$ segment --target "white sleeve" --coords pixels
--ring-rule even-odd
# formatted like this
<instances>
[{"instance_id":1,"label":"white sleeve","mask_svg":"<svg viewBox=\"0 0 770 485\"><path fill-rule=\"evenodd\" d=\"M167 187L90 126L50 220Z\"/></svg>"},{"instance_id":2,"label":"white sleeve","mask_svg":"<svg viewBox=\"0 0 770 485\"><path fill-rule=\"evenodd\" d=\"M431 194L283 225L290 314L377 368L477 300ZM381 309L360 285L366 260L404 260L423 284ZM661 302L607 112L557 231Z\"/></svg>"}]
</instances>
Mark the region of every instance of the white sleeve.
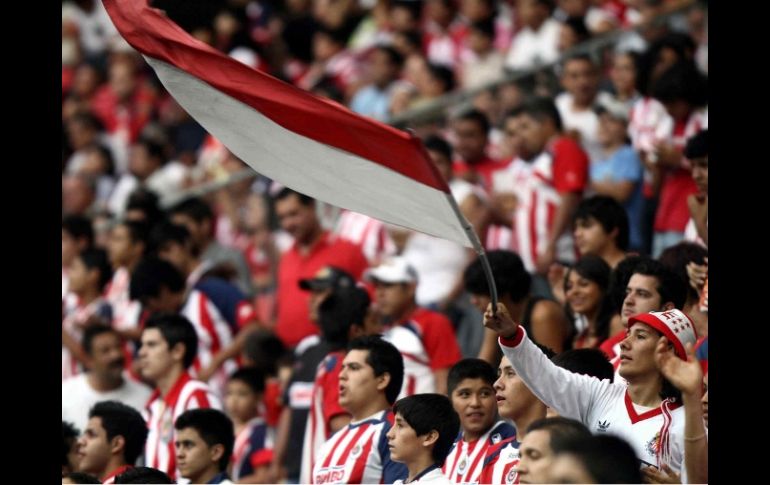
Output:
<instances>
[{"instance_id":1,"label":"white sleeve","mask_svg":"<svg viewBox=\"0 0 770 485\"><path fill-rule=\"evenodd\" d=\"M589 414L600 404L609 401L614 390L609 380L600 380L594 377L573 373L552 363L543 353L527 336L523 327L520 326L515 338L510 340L499 339L501 349L517 373L537 398L563 416L587 423Z\"/></svg>"}]
</instances>

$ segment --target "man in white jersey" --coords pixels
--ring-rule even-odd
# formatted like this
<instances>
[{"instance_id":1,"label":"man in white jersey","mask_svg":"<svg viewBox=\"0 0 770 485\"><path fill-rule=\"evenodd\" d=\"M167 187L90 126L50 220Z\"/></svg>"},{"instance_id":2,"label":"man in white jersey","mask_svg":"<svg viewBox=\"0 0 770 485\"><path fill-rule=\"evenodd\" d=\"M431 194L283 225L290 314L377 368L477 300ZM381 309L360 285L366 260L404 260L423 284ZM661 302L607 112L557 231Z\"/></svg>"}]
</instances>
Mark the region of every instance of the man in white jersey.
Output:
<instances>
[{"instance_id":1,"label":"man in white jersey","mask_svg":"<svg viewBox=\"0 0 770 485\"><path fill-rule=\"evenodd\" d=\"M665 463L682 476L683 482L687 483L684 463L684 411L681 405L681 394L664 377L655 363L655 349L658 341L666 341L680 358L686 359L685 344L694 344L696 340L694 325L688 316L678 310L640 314L630 318L628 336L621 343L620 375L628 382L627 386L569 372L554 365L531 343L522 327L512 320L504 306L500 304L493 315L491 304L484 316L484 325L498 332L502 350L519 376L544 403L554 408L561 416L579 419L594 433L612 433L629 441L640 459L660 467Z\"/></svg>"},{"instance_id":2,"label":"man in white jersey","mask_svg":"<svg viewBox=\"0 0 770 485\"><path fill-rule=\"evenodd\" d=\"M485 360L468 358L459 362L449 370L448 388L453 407L460 419L461 430L442 468L443 473L452 483L478 483L487 449L505 439L515 437L516 431L512 425L498 418L496 392L493 386L496 379L495 369Z\"/></svg>"},{"instance_id":3,"label":"man in white jersey","mask_svg":"<svg viewBox=\"0 0 770 485\"><path fill-rule=\"evenodd\" d=\"M351 341L339 377L339 404L351 414L351 422L336 433L322 446L316 458L311 479L313 484L344 483L392 483L396 480L406 478L407 470L405 466L391 460L386 434L391 428L394 417L390 409L400 391L403 378L403 360L398 350L379 336L362 336Z\"/></svg>"},{"instance_id":4,"label":"man in white jersey","mask_svg":"<svg viewBox=\"0 0 770 485\"><path fill-rule=\"evenodd\" d=\"M143 377L155 384L156 388L147 404L144 417L148 425L149 432L145 449L145 464L165 472L173 479L178 477L174 444L174 423L178 416L189 409L204 408L222 409L221 401L204 382L193 380L187 371L195 359L198 347L198 338L195 330L189 320L183 316L171 314L154 314L146 323L142 335L139 357L139 366Z\"/></svg>"},{"instance_id":5,"label":"man in white jersey","mask_svg":"<svg viewBox=\"0 0 770 485\"><path fill-rule=\"evenodd\" d=\"M395 423L386 435L393 460L404 463L408 469L408 478L396 480L393 485L401 485L405 483L431 483L439 485L448 485L452 483L442 472L441 468L453 444L453 439L460 429L460 421L450 401L446 396L438 394L419 394L401 399L394 405Z\"/></svg>"}]
</instances>

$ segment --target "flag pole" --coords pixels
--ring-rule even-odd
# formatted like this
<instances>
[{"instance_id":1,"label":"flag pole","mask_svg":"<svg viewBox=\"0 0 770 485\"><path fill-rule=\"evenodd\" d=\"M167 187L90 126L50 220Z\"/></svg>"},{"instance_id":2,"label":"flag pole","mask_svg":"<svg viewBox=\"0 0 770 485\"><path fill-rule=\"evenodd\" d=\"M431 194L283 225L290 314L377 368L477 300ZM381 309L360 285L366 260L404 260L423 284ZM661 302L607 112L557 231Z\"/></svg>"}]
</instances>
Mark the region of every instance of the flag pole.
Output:
<instances>
[{"instance_id":1,"label":"flag pole","mask_svg":"<svg viewBox=\"0 0 770 485\"><path fill-rule=\"evenodd\" d=\"M472 244L481 262L488 284L492 306L493 316L496 312L498 300L498 295L491 268L485 251L474 229L461 212L459 207L456 201L452 195L448 193L447 198L459 221L466 235Z\"/></svg>"}]
</instances>

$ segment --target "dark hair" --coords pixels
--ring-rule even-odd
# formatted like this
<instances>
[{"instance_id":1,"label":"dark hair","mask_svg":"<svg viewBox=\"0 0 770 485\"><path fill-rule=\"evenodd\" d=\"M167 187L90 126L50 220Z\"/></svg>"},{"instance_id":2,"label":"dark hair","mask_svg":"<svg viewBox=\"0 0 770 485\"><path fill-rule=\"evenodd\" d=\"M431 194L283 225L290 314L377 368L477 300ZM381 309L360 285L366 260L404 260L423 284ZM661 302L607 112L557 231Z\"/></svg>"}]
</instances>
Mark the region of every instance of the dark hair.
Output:
<instances>
[{"instance_id":1,"label":"dark hair","mask_svg":"<svg viewBox=\"0 0 770 485\"><path fill-rule=\"evenodd\" d=\"M163 217L163 212L160 208L158 195L154 191L141 187L131 192L126 203L125 212L136 210L141 211L145 216L144 220L149 228L155 226Z\"/></svg>"},{"instance_id":2,"label":"dark hair","mask_svg":"<svg viewBox=\"0 0 770 485\"><path fill-rule=\"evenodd\" d=\"M554 356L551 360L556 365L574 373L595 377L601 380L607 379L612 383L614 378L614 368L605 355L601 350L594 348L583 348L581 349L570 349Z\"/></svg>"},{"instance_id":3,"label":"dark hair","mask_svg":"<svg viewBox=\"0 0 770 485\"><path fill-rule=\"evenodd\" d=\"M451 145L443 138L439 136L435 135L429 135L424 141L424 145L426 150L438 152L443 156L451 163L452 159L452 153L453 153Z\"/></svg>"},{"instance_id":4,"label":"dark hair","mask_svg":"<svg viewBox=\"0 0 770 485\"><path fill-rule=\"evenodd\" d=\"M490 123L488 117L484 113L479 110L474 108L464 112L458 116L457 116L456 120L468 121L475 122L482 130L485 136L488 135L490 128Z\"/></svg>"},{"instance_id":5,"label":"dark hair","mask_svg":"<svg viewBox=\"0 0 770 485\"><path fill-rule=\"evenodd\" d=\"M586 25L584 17L574 16L569 16L563 21L563 25L571 29L575 34L577 38L577 42L579 43L591 37L591 34ZM593 63L593 62L589 57L589 61Z\"/></svg>"},{"instance_id":6,"label":"dark hair","mask_svg":"<svg viewBox=\"0 0 770 485\"><path fill-rule=\"evenodd\" d=\"M86 248L89 248L93 246L94 238L94 233L91 220L85 217L77 215L67 215L62 220L62 230L68 233L72 238L76 240L84 238L86 241Z\"/></svg>"},{"instance_id":7,"label":"dark hair","mask_svg":"<svg viewBox=\"0 0 770 485\"><path fill-rule=\"evenodd\" d=\"M445 92L450 92L454 90L456 83L454 74L452 70L444 65L428 62L427 67L430 75L433 79L437 80L443 84Z\"/></svg>"},{"instance_id":8,"label":"dark hair","mask_svg":"<svg viewBox=\"0 0 770 485\"><path fill-rule=\"evenodd\" d=\"M596 335L603 341L609 337L610 325L613 314L613 306L607 294L611 269L609 265L600 257L596 255L585 255L571 268L566 272L564 280L564 289L566 294L570 273L575 272L582 277L597 284L602 292L602 298L599 304L599 309L596 320Z\"/></svg>"},{"instance_id":9,"label":"dark hair","mask_svg":"<svg viewBox=\"0 0 770 485\"><path fill-rule=\"evenodd\" d=\"M83 110L79 110L71 116L69 120L71 122L78 123L92 130L99 132L104 131L104 126L100 119L93 114L89 111Z\"/></svg>"},{"instance_id":10,"label":"dark hair","mask_svg":"<svg viewBox=\"0 0 770 485\"><path fill-rule=\"evenodd\" d=\"M200 198L194 197L183 200L171 208L169 212L173 215L179 214L188 216L189 217L199 224L206 220L213 220L214 216L209 204Z\"/></svg>"},{"instance_id":11,"label":"dark hair","mask_svg":"<svg viewBox=\"0 0 770 485\"><path fill-rule=\"evenodd\" d=\"M607 291L607 297L613 306L613 313L620 313L626 296L627 285L634 272L635 267L646 258L638 255L630 255L618 263L611 273L610 278L609 287Z\"/></svg>"},{"instance_id":12,"label":"dark hair","mask_svg":"<svg viewBox=\"0 0 770 485\"><path fill-rule=\"evenodd\" d=\"M699 107L705 105L708 99L708 81L698 70L693 61L680 61L664 71L652 87L652 94L654 98L663 103L679 100L683 100L694 107Z\"/></svg>"},{"instance_id":13,"label":"dark hair","mask_svg":"<svg viewBox=\"0 0 770 485\"><path fill-rule=\"evenodd\" d=\"M154 328L158 329L168 345L169 350L173 349L178 343L182 343L185 347L185 351L183 359L183 365L185 369L189 368L197 356L198 346L198 336L192 323L184 316L180 314L156 313L149 317L144 327L144 331Z\"/></svg>"},{"instance_id":14,"label":"dark hair","mask_svg":"<svg viewBox=\"0 0 770 485\"><path fill-rule=\"evenodd\" d=\"M414 430L417 437L426 434L433 430L437 431L439 436L432 449L432 457L435 464L441 467L449 453L460 430L460 420L449 399L444 395L440 394L424 393L403 398L396 402L393 408L394 413L400 414L403 418Z\"/></svg>"},{"instance_id":15,"label":"dark hair","mask_svg":"<svg viewBox=\"0 0 770 485\"><path fill-rule=\"evenodd\" d=\"M200 436L205 443L210 447L219 444L223 445L224 452L219 461L219 467L220 471L225 470L229 462L233 451L234 439L233 422L222 412L212 408L205 409L194 409L186 411L179 416L175 422L175 430L180 431L186 428L193 428Z\"/></svg>"},{"instance_id":16,"label":"dark hair","mask_svg":"<svg viewBox=\"0 0 770 485\"><path fill-rule=\"evenodd\" d=\"M375 47L375 50L385 53L388 56L389 62L399 68L401 68L404 63L404 57L396 49L389 45L379 45Z\"/></svg>"},{"instance_id":17,"label":"dark hair","mask_svg":"<svg viewBox=\"0 0 770 485\"><path fill-rule=\"evenodd\" d=\"M357 287L347 287L335 288L331 294L323 300L318 309L319 319L319 326L324 340L331 345L332 350L344 349L348 342L350 329L354 325L363 326L370 303L369 296L365 289Z\"/></svg>"},{"instance_id":18,"label":"dark hair","mask_svg":"<svg viewBox=\"0 0 770 485\"><path fill-rule=\"evenodd\" d=\"M153 251L159 253L169 244L175 243L186 248L195 256L197 256L197 248L193 247L191 235L186 226L173 223L169 221L164 221L153 228L150 235L150 245Z\"/></svg>"},{"instance_id":19,"label":"dark hair","mask_svg":"<svg viewBox=\"0 0 770 485\"><path fill-rule=\"evenodd\" d=\"M493 17L489 17L484 19L476 21L472 23L470 28L482 34L488 38L493 39L495 38L495 23Z\"/></svg>"},{"instance_id":20,"label":"dark hair","mask_svg":"<svg viewBox=\"0 0 770 485\"><path fill-rule=\"evenodd\" d=\"M73 445L77 440L80 433L79 431L72 423L62 420L62 466L69 466L69 462L68 455Z\"/></svg>"},{"instance_id":21,"label":"dark hair","mask_svg":"<svg viewBox=\"0 0 770 485\"><path fill-rule=\"evenodd\" d=\"M148 223L144 221L127 220L123 220L116 223L127 228L132 244L141 243L145 245L145 254L148 243L150 227Z\"/></svg>"},{"instance_id":22,"label":"dark hair","mask_svg":"<svg viewBox=\"0 0 770 485\"><path fill-rule=\"evenodd\" d=\"M149 157L155 159L159 161L159 165L165 164L167 160L164 152L164 148L162 144L154 140L147 136L141 136L133 145L139 145L144 147Z\"/></svg>"},{"instance_id":23,"label":"dark hair","mask_svg":"<svg viewBox=\"0 0 770 485\"><path fill-rule=\"evenodd\" d=\"M593 57L589 54L581 52L579 53L574 53L567 56L562 62L562 69L566 68L566 66L569 62L576 61L580 61L587 62L595 69L597 64Z\"/></svg>"},{"instance_id":24,"label":"dark hair","mask_svg":"<svg viewBox=\"0 0 770 485\"><path fill-rule=\"evenodd\" d=\"M102 426L105 430L108 441L117 436L123 436L125 443L123 454L124 461L128 464L134 464L139 456L144 450L148 429L146 424L140 413L136 409L117 401L102 401L95 404L89 411L89 418L100 417Z\"/></svg>"},{"instance_id":25,"label":"dark hair","mask_svg":"<svg viewBox=\"0 0 770 485\"><path fill-rule=\"evenodd\" d=\"M689 159L703 158L708 156L708 143L707 145L708 129L700 131L689 139L686 144L684 151L684 156Z\"/></svg>"},{"instance_id":26,"label":"dark hair","mask_svg":"<svg viewBox=\"0 0 770 485\"><path fill-rule=\"evenodd\" d=\"M167 474L157 469L148 467L133 467L116 476L114 484L171 484L175 483Z\"/></svg>"},{"instance_id":27,"label":"dark hair","mask_svg":"<svg viewBox=\"0 0 770 485\"><path fill-rule=\"evenodd\" d=\"M184 291L186 284L184 277L180 271L170 263L153 256L142 259L131 274L130 286L129 291L131 299L137 300L145 304L147 299L152 298L156 298L160 296L162 287L166 288L173 293L178 293Z\"/></svg>"},{"instance_id":28,"label":"dark hair","mask_svg":"<svg viewBox=\"0 0 770 485\"><path fill-rule=\"evenodd\" d=\"M113 272L107 252L102 249L94 248L89 248L80 252L79 257L88 271L95 270L99 271L98 288L101 292L112 278Z\"/></svg>"},{"instance_id":29,"label":"dark hair","mask_svg":"<svg viewBox=\"0 0 770 485\"><path fill-rule=\"evenodd\" d=\"M248 335L244 343L243 354L253 362L254 367L260 369L267 375L277 375L277 366L282 357L286 354L286 349L283 343L272 331L265 329L257 329Z\"/></svg>"},{"instance_id":30,"label":"dark hair","mask_svg":"<svg viewBox=\"0 0 770 485\"><path fill-rule=\"evenodd\" d=\"M315 199L311 197L286 187L284 187L275 195L274 200L279 201L287 198L293 195L297 196L301 205L306 206L310 206L315 204Z\"/></svg>"},{"instance_id":31,"label":"dark hair","mask_svg":"<svg viewBox=\"0 0 770 485\"><path fill-rule=\"evenodd\" d=\"M551 98L541 97L534 97L523 103L521 107L522 111L522 114L526 114L542 123L546 118L552 121L557 131L561 132L563 129L563 123L557 107Z\"/></svg>"},{"instance_id":32,"label":"dark hair","mask_svg":"<svg viewBox=\"0 0 770 485\"><path fill-rule=\"evenodd\" d=\"M118 335L117 330L107 325L101 324L94 324L86 327L83 332L82 343L83 350L89 355L92 355L92 350L93 341L97 336L108 333Z\"/></svg>"},{"instance_id":33,"label":"dark hair","mask_svg":"<svg viewBox=\"0 0 770 485\"><path fill-rule=\"evenodd\" d=\"M544 418L537 420L530 424L526 431L527 434L539 430L547 431L550 438L550 447L553 453L559 453L568 447L573 440L582 440L587 441L591 438L591 434L587 427L579 421L559 416L559 417Z\"/></svg>"},{"instance_id":34,"label":"dark hair","mask_svg":"<svg viewBox=\"0 0 770 485\"><path fill-rule=\"evenodd\" d=\"M255 394L263 394L265 390L266 385L265 381L266 377L263 371L255 367L244 367L235 371L229 376L228 381L238 380L248 385Z\"/></svg>"},{"instance_id":35,"label":"dark hair","mask_svg":"<svg viewBox=\"0 0 770 485\"><path fill-rule=\"evenodd\" d=\"M519 302L529 295L531 284L531 275L527 272L519 255L511 251L503 250L494 250L487 252L487 258L492 269L494 282L500 296L509 295L512 301ZM481 295L490 295L489 288L480 258L476 258L466 269L463 276L465 290L472 294Z\"/></svg>"},{"instance_id":36,"label":"dark hair","mask_svg":"<svg viewBox=\"0 0 770 485\"><path fill-rule=\"evenodd\" d=\"M95 476L87 473L81 472L72 472L67 474L64 478L66 478L77 484L101 484L102 482Z\"/></svg>"},{"instance_id":37,"label":"dark hair","mask_svg":"<svg viewBox=\"0 0 770 485\"><path fill-rule=\"evenodd\" d=\"M596 483L643 483L639 460L632 446L626 441L618 436L602 434L593 436L589 439L581 438L570 440L560 452L572 455L581 462Z\"/></svg>"},{"instance_id":38,"label":"dark hair","mask_svg":"<svg viewBox=\"0 0 770 485\"><path fill-rule=\"evenodd\" d=\"M456 363L449 371L447 379L447 384L448 394L450 397L459 384L465 379L481 379L492 387L497 378L496 373L496 369L486 361L478 358L466 358Z\"/></svg>"},{"instance_id":39,"label":"dark hair","mask_svg":"<svg viewBox=\"0 0 770 485\"><path fill-rule=\"evenodd\" d=\"M610 233L613 229L618 228L618 233L615 239L615 243L619 250L625 251L628 249L629 239L629 222L627 213L624 207L612 197L600 195L596 195L582 200L577 207L573 220L586 219L592 217L600 223L606 233Z\"/></svg>"},{"instance_id":40,"label":"dark hair","mask_svg":"<svg viewBox=\"0 0 770 485\"><path fill-rule=\"evenodd\" d=\"M353 339L348 345L348 351L355 350L367 350L368 354L365 362L372 367L375 376L380 376L387 372L390 376L390 381L384 392L388 403L393 404L400 393L403 381L404 367L403 359L400 353L394 345L384 339L379 335L365 335Z\"/></svg>"},{"instance_id":41,"label":"dark hair","mask_svg":"<svg viewBox=\"0 0 770 485\"><path fill-rule=\"evenodd\" d=\"M689 277L686 268L688 263L693 262L697 264L704 264L704 258L708 257L708 250L704 247L698 244L689 242L681 242L666 249L661 254L658 259L662 264L673 272L683 281L689 281ZM687 298L691 301L697 301L699 297L698 291L688 284L685 285L687 292Z\"/></svg>"},{"instance_id":42,"label":"dark hair","mask_svg":"<svg viewBox=\"0 0 770 485\"><path fill-rule=\"evenodd\" d=\"M659 261L649 258L645 258L637 264L632 274L639 274L656 278L658 282L657 290L661 297L661 305L671 301L676 309L682 309L686 300L687 283Z\"/></svg>"},{"instance_id":43,"label":"dark hair","mask_svg":"<svg viewBox=\"0 0 770 485\"><path fill-rule=\"evenodd\" d=\"M90 151L96 152L103 157L106 166L105 169L105 175L111 176L115 176L115 166L114 157L111 149L100 143L98 143L89 147Z\"/></svg>"}]
</instances>

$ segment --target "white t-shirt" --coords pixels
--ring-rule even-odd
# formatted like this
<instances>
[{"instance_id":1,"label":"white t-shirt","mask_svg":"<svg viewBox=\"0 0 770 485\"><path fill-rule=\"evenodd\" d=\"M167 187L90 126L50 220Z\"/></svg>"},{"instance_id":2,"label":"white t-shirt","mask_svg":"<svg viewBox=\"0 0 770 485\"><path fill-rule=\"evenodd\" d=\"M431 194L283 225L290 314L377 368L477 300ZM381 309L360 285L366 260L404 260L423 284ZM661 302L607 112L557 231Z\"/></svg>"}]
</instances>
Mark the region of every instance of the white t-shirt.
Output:
<instances>
[{"instance_id":1,"label":"white t-shirt","mask_svg":"<svg viewBox=\"0 0 770 485\"><path fill-rule=\"evenodd\" d=\"M133 380L124 374L124 384L116 390L105 392L99 392L93 389L88 382L88 374L84 373L62 381L62 420L71 422L82 432L87 427L89 409L95 404L101 401L112 400L119 401L134 408L138 411L142 411L150 396L152 391L148 386Z\"/></svg>"}]
</instances>

